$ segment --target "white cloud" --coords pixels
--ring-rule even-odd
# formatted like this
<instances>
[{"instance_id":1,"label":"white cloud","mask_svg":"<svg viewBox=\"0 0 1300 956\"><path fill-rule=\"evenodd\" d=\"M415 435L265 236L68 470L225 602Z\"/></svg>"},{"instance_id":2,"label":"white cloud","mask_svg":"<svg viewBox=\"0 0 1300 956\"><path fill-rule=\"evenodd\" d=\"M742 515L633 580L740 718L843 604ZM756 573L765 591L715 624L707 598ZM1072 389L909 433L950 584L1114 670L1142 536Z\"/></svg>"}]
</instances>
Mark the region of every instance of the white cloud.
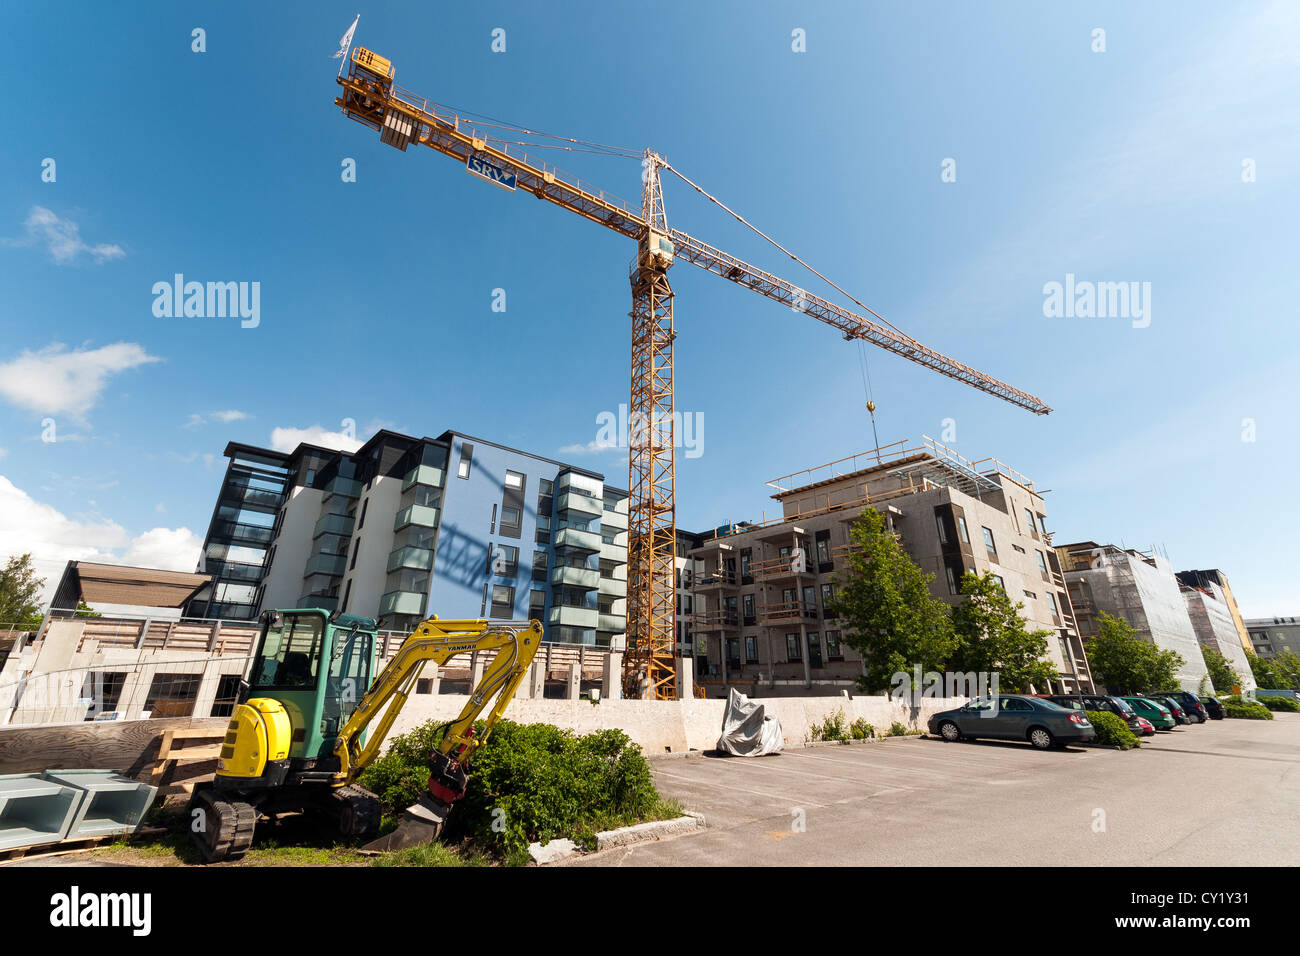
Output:
<instances>
[{"instance_id":1,"label":"white cloud","mask_svg":"<svg viewBox=\"0 0 1300 956\"><path fill-rule=\"evenodd\" d=\"M245 412L237 410L224 410L211 413L212 417L218 421L224 423L229 423L235 421L244 420L250 418L249 414Z\"/></svg>"},{"instance_id":2,"label":"white cloud","mask_svg":"<svg viewBox=\"0 0 1300 956\"><path fill-rule=\"evenodd\" d=\"M81 238L78 224L69 219L63 219L47 208L40 206L33 206L24 224L27 237L19 240L4 240L4 244L14 246L44 245L56 264L74 263L83 253L89 255L98 263L123 257L126 252L117 244L89 244Z\"/></svg>"},{"instance_id":3,"label":"white cloud","mask_svg":"<svg viewBox=\"0 0 1300 956\"><path fill-rule=\"evenodd\" d=\"M202 539L185 527L173 529L156 527L134 538L129 544L122 563L133 566L192 572L196 569L202 548Z\"/></svg>"},{"instance_id":4,"label":"white cloud","mask_svg":"<svg viewBox=\"0 0 1300 956\"><path fill-rule=\"evenodd\" d=\"M616 443L595 439L584 444L576 444L563 446L559 449L559 453L572 455L595 454L615 450L619 447Z\"/></svg>"},{"instance_id":5,"label":"white cloud","mask_svg":"<svg viewBox=\"0 0 1300 956\"><path fill-rule=\"evenodd\" d=\"M101 515L68 516L51 506L37 501L0 474L0 559L30 552L38 574L46 579L44 601L51 596L68 560L81 560L188 571L194 571L201 551L201 539L187 528L154 528L134 538L118 523Z\"/></svg>"},{"instance_id":6,"label":"white cloud","mask_svg":"<svg viewBox=\"0 0 1300 956\"><path fill-rule=\"evenodd\" d=\"M24 350L19 357L0 365L0 395L12 403L36 413L53 415L64 413L80 418L94 406L111 376L145 364L161 361L136 343L120 342L94 349L66 350L66 346L56 343L35 352Z\"/></svg>"},{"instance_id":7,"label":"white cloud","mask_svg":"<svg viewBox=\"0 0 1300 956\"><path fill-rule=\"evenodd\" d=\"M274 428L271 434L271 448L277 451L290 452L300 443L305 443L352 453L363 444L353 436L343 432L330 431L320 425L313 425L307 428L279 427Z\"/></svg>"}]
</instances>

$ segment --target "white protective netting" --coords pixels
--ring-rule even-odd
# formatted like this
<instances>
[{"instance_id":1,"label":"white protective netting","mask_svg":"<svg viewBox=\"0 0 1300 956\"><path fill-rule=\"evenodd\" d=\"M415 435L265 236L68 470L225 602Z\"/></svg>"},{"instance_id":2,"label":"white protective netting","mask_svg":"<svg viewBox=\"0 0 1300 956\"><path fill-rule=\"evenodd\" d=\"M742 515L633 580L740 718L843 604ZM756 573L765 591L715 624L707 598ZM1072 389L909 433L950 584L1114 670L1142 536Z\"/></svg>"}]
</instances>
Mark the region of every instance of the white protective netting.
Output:
<instances>
[{"instance_id":1,"label":"white protective netting","mask_svg":"<svg viewBox=\"0 0 1300 956\"><path fill-rule=\"evenodd\" d=\"M1243 692L1255 689L1256 685L1230 609L1225 601L1200 590L1189 588L1183 592L1196 635L1201 644L1217 651L1224 656L1239 678ZM1217 692L1226 693L1231 688L1217 687ZM1212 592L1220 590L1211 585Z\"/></svg>"}]
</instances>

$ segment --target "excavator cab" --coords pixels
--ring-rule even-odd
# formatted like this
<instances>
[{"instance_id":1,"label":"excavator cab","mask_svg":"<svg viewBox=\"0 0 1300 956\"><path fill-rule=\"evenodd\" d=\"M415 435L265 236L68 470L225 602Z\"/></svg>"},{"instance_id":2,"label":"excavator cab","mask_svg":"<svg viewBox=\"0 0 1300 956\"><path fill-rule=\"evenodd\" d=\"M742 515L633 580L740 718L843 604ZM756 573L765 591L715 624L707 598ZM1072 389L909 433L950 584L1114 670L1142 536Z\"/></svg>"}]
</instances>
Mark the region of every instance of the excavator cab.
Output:
<instances>
[{"instance_id":1,"label":"excavator cab","mask_svg":"<svg viewBox=\"0 0 1300 956\"><path fill-rule=\"evenodd\" d=\"M378 655L375 620L313 609L265 612L246 695L250 703L267 698L279 704L288 715L291 733L288 757L291 761L328 760L334 751L336 738L371 683Z\"/></svg>"}]
</instances>

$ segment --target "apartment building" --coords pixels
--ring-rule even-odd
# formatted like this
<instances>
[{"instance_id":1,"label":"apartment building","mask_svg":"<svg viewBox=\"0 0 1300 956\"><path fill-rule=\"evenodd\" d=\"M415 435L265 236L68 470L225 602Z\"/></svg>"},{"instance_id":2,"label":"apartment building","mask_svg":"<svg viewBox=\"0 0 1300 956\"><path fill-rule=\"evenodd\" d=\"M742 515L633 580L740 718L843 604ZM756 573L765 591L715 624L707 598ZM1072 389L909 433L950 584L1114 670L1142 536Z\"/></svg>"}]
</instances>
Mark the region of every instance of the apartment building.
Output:
<instances>
[{"instance_id":1,"label":"apartment building","mask_svg":"<svg viewBox=\"0 0 1300 956\"><path fill-rule=\"evenodd\" d=\"M861 657L845 644L841 627L828 609L851 548L850 528L867 506L878 510L909 555L931 578L933 596L957 604L962 575L992 573L1009 596L1020 604L1029 627L1051 632L1047 655L1058 676L1051 690L1091 689L1092 682L1047 522L1044 500L1029 479L992 458L972 462L929 438L915 444L900 442L769 482L783 514L777 519L722 526L689 553L700 565L694 577L694 631L700 655L697 678L705 684L736 685L755 691L834 693L853 686L862 669Z\"/></svg>"},{"instance_id":2,"label":"apartment building","mask_svg":"<svg viewBox=\"0 0 1300 956\"><path fill-rule=\"evenodd\" d=\"M1200 590L1210 594L1227 606L1240 645L1245 652L1252 652L1251 640L1226 575L1223 571L1216 569L1177 572L1176 576L1182 585Z\"/></svg>"},{"instance_id":3,"label":"apartment building","mask_svg":"<svg viewBox=\"0 0 1300 956\"><path fill-rule=\"evenodd\" d=\"M1245 623L1252 645L1252 652L1260 657L1274 657L1286 649L1300 657L1300 617L1275 617L1267 618L1246 619Z\"/></svg>"},{"instance_id":4,"label":"apartment building","mask_svg":"<svg viewBox=\"0 0 1300 956\"><path fill-rule=\"evenodd\" d=\"M701 653L704 638L695 638L693 626L694 599L692 589L692 583L699 569L699 561L691 556L691 552L702 544L706 535L686 531L679 528L676 532L675 578L676 600L675 631L678 657L694 658ZM697 668L704 662L696 660Z\"/></svg>"},{"instance_id":5,"label":"apartment building","mask_svg":"<svg viewBox=\"0 0 1300 956\"><path fill-rule=\"evenodd\" d=\"M1180 589L1185 602L1195 635L1201 647L1216 651L1223 656L1238 676L1240 688L1244 691L1253 690L1257 686L1238 633L1232 613L1222 590L1211 581L1205 580L1203 589L1182 584ZM1223 693L1232 688L1216 688ZM1184 579L1180 573L1180 582Z\"/></svg>"},{"instance_id":6,"label":"apartment building","mask_svg":"<svg viewBox=\"0 0 1300 956\"><path fill-rule=\"evenodd\" d=\"M407 629L429 614L450 618L541 619L549 642L620 648L626 640L628 492L605 484L599 473L454 431L423 439L381 429L352 454L303 444L287 454L231 442L225 450L229 461L198 569L214 575L214 586L191 603L189 615L250 620L268 608L315 607L383 618L386 628Z\"/></svg>"},{"instance_id":7,"label":"apartment building","mask_svg":"<svg viewBox=\"0 0 1300 956\"><path fill-rule=\"evenodd\" d=\"M1184 662L1176 676L1182 689L1197 694L1207 673L1196 632L1180 585L1167 558L1159 554L1084 541L1057 547L1081 635L1086 639L1097 633L1099 616L1102 612L1125 619L1142 638L1161 648L1178 652Z\"/></svg>"}]
</instances>

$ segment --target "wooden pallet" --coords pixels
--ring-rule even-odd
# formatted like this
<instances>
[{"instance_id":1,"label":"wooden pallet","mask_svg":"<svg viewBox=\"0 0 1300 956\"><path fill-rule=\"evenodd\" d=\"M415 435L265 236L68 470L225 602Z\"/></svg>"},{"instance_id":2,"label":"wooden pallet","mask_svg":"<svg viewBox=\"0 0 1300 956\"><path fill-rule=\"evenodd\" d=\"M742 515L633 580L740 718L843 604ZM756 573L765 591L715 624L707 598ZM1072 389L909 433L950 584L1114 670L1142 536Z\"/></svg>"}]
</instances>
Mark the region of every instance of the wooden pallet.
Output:
<instances>
[{"instance_id":1,"label":"wooden pallet","mask_svg":"<svg viewBox=\"0 0 1300 956\"><path fill-rule=\"evenodd\" d=\"M187 781L164 790L163 780L168 769L180 764L215 760L219 758L226 729L217 730L198 728L172 728L163 731L156 760L149 774L149 783L160 788L160 794L183 792L188 794L192 791L195 781ZM205 745L175 747L177 741L216 741Z\"/></svg>"},{"instance_id":2,"label":"wooden pallet","mask_svg":"<svg viewBox=\"0 0 1300 956\"><path fill-rule=\"evenodd\" d=\"M0 851L0 864L26 858L46 858L64 855L90 852L112 843L122 840L123 836L119 834L86 838L80 840L43 844ZM124 839L131 840L159 836L168 833L165 827L142 827L133 834L127 835Z\"/></svg>"}]
</instances>

